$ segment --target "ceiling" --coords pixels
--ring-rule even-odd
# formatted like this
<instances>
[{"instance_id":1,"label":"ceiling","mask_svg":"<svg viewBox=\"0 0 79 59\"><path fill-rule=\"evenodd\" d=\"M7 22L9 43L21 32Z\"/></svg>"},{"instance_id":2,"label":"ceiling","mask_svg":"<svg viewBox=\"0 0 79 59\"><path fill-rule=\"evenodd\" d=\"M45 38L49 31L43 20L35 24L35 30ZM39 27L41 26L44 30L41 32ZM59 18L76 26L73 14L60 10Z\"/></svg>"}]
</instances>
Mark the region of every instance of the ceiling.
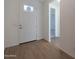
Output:
<instances>
[{"instance_id":1,"label":"ceiling","mask_svg":"<svg viewBox=\"0 0 79 59\"><path fill-rule=\"evenodd\" d=\"M54 1L52 0L38 0L41 2L50 1Z\"/></svg>"}]
</instances>

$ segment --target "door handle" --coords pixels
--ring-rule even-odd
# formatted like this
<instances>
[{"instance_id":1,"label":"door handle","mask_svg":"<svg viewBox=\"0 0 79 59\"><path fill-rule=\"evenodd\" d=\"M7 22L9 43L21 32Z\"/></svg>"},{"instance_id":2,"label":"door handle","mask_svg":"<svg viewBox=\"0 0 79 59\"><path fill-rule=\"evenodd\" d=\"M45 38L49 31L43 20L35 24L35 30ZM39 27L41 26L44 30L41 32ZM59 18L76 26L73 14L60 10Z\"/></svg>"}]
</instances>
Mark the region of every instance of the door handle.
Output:
<instances>
[{"instance_id":1,"label":"door handle","mask_svg":"<svg viewBox=\"0 0 79 59\"><path fill-rule=\"evenodd\" d=\"M22 25L18 25L20 30L21 28L22 30Z\"/></svg>"}]
</instances>

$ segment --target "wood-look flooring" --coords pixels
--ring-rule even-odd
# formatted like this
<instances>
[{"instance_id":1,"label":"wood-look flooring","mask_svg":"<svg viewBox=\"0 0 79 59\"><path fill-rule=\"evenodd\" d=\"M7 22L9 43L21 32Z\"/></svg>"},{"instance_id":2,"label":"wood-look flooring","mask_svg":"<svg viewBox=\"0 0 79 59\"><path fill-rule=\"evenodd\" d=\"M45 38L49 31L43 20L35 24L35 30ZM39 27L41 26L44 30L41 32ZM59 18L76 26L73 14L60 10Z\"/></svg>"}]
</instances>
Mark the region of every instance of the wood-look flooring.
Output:
<instances>
[{"instance_id":1,"label":"wood-look flooring","mask_svg":"<svg viewBox=\"0 0 79 59\"><path fill-rule=\"evenodd\" d=\"M45 40L37 40L39 41L34 41L29 43L21 44L17 46L11 47L5 49L5 55L9 55L4 57L6 58L4 59L74 59L72 58L68 55L64 53L63 53L57 48L56 47ZM17 55L15 57L13 56L8 56L11 55Z\"/></svg>"}]
</instances>

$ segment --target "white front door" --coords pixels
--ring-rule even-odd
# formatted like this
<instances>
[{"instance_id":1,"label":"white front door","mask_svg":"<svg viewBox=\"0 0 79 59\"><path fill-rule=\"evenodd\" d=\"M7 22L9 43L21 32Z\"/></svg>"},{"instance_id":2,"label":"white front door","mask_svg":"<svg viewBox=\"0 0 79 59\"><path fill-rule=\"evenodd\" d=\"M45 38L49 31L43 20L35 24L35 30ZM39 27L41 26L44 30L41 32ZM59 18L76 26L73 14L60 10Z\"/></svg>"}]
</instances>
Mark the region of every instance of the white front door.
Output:
<instances>
[{"instance_id":1,"label":"white front door","mask_svg":"<svg viewBox=\"0 0 79 59\"><path fill-rule=\"evenodd\" d=\"M36 40L36 20L37 14L36 16L37 12L35 6L36 5L35 3L34 5L35 1L27 0L20 0L20 6L19 4L20 12L20 18L19 16L20 19L18 27L19 25L19 33L18 31L19 35L19 43L26 42L34 40ZM29 6L30 6L30 7L29 8ZM33 3L33 2L34 2L34 3Z\"/></svg>"}]
</instances>

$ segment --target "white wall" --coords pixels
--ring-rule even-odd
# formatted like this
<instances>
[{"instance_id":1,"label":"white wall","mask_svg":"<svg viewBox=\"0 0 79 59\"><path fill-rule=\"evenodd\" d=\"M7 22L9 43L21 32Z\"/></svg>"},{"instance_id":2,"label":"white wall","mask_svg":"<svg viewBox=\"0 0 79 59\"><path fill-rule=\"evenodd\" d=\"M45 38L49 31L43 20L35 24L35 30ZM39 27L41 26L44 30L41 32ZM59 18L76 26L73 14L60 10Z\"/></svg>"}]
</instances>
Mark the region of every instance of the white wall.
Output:
<instances>
[{"instance_id":1,"label":"white wall","mask_svg":"<svg viewBox=\"0 0 79 59\"><path fill-rule=\"evenodd\" d=\"M47 41L49 38L49 17L48 13L49 9L49 3L48 5L49 1L47 0L43 3L43 8L44 6L43 11L43 16L44 14L43 19L43 36Z\"/></svg>"},{"instance_id":2,"label":"white wall","mask_svg":"<svg viewBox=\"0 0 79 59\"><path fill-rule=\"evenodd\" d=\"M75 10L74 5L75 7L74 2L76 1L72 0L61 0L60 7L60 37L55 39L57 40L54 41L54 42L58 47L73 57L75 57L74 53L75 55L75 31L74 33L75 29L74 30L75 27L74 26L76 25L74 24L75 22L74 18L75 20L75 17L74 8ZM49 4L48 0L44 3L44 18L43 22L44 24L43 23L44 27L43 25L44 32L43 30L44 34L44 38L48 40L49 38L49 23L48 10L48 2ZM52 39L52 41L53 41L53 40Z\"/></svg>"},{"instance_id":3,"label":"white wall","mask_svg":"<svg viewBox=\"0 0 79 59\"><path fill-rule=\"evenodd\" d=\"M58 37L55 41L56 45L64 51L73 57L75 57L75 1L73 0L61 0L60 7L60 34L61 34L59 39Z\"/></svg>"},{"instance_id":4,"label":"white wall","mask_svg":"<svg viewBox=\"0 0 79 59\"><path fill-rule=\"evenodd\" d=\"M60 21L61 23L60 27L61 25L61 37L59 43L60 45L63 49L64 50L72 56L75 57L74 53L75 55L75 0L61 0L61 4L60 9L61 7L60 12L60 17L61 21Z\"/></svg>"},{"instance_id":5,"label":"white wall","mask_svg":"<svg viewBox=\"0 0 79 59\"><path fill-rule=\"evenodd\" d=\"M17 21L18 17L17 12L17 0L5 0L4 4L5 2L5 7L4 5L5 8L4 13L5 11L4 19L5 17L4 22L5 23L4 25L5 29L4 27L4 47L9 47L15 45L19 44L18 43L18 42L17 38L18 40L17 33Z\"/></svg>"},{"instance_id":6,"label":"white wall","mask_svg":"<svg viewBox=\"0 0 79 59\"><path fill-rule=\"evenodd\" d=\"M37 22L36 26L37 28L36 27L37 30L37 38L38 40L43 38L43 25L42 27L43 23L42 20L43 22L43 3L41 2L39 2L35 5L37 5L38 11L37 13L36 11L37 15L37 20L36 18Z\"/></svg>"}]
</instances>

